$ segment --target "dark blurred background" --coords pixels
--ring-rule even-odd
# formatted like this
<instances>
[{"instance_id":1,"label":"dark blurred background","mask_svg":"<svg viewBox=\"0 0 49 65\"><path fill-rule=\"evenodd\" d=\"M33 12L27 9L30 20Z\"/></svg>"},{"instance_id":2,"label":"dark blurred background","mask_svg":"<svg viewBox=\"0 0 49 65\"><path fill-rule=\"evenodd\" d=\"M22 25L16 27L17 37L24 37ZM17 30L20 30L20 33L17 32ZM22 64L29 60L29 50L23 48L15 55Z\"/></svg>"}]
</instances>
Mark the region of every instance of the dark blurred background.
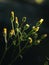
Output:
<instances>
[{"instance_id":1,"label":"dark blurred background","mask_svg":"<svg viewBox=\"0 0 49 65\"><path fill-rule=\"evenodd\" d=\"M42 18L44 19L44 21L39 32L40 34L47 33L49 35L49 0L44 0L44 2L40 3L40 4L34 0L0 0L0 60L1 58L3 53L4 45L3 47L4 43L3 40L4 42L3 35L3 28L6 27L7 27L9 31L10 27L10 24L11 26L10 21L10 12L13 11L15 12L15 16L18 16L19 20L20 21L23 16L26 16L27 18L27 22L28 20L29 24L35 25L36 22ZM49 59L49 36L46 38L46 39L41 42L42 43L36 46L34 46L31 48L26 50L26 51L23 56L23 60L19 59L21 60L16 61L13 65L17 65L15 64L20 65L43 65L46 60L49 62L49 60L45 57L48 57ZM10 55L12 54L12 51L11 51L6 55L9 55L9 56L6 56L4 60L2 61L5 62L1 64L3 65L8 65L6 64L10 62Z\"/></svg>"}]
</instances>

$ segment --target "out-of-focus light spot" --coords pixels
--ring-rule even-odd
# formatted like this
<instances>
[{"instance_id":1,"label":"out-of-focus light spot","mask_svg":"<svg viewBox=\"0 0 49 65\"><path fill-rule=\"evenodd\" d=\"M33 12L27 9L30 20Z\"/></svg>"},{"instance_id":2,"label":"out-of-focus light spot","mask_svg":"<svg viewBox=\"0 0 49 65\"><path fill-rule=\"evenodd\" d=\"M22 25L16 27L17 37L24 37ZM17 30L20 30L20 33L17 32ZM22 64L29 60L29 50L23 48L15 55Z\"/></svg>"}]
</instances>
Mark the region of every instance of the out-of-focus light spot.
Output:
<instances>
[{"instance_id":1,"label":"out-of-focus light spot","mask_svg":"<svg viewBox=\"0 0 49 65\"><path fill-rule=\"evenodd\" d=\"M43 0L35 0L35 3L40 4L41 4L45 1Z\"/></svg>"}]
</instances>

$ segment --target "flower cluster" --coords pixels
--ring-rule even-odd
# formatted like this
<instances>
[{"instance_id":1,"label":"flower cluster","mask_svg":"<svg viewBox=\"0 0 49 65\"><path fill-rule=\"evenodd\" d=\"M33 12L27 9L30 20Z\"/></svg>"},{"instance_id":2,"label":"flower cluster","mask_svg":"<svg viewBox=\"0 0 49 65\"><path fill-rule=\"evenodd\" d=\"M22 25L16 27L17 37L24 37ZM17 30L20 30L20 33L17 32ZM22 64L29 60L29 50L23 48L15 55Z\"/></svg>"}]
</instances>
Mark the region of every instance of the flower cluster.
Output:
<instances>
[{"instance_id":1,"label":"flower cluster","mask_svg":"<svg viewBox=\"0 0 49 65\"><path fill-rule=\"evenodd\" d=\"M31 27L33 28L27 33L24 31L27 31L30 27L30 26L26 21L26 18L27 17L23 17L22 19L22 23L20 24L19 25L18 17L15 17L14 12L15 11L11 11L11 19L10 17L12 27L10 28L12 28L9 33L10 36L8 37L12 37L13 35L17 38L18 38L19 35L19 37L18 42L20 39L20 43L22 40L23 42L26 41L27 42L28 40L28 43L32 43L31 44L35 42L36 41L36 44L38 42L39 44L41 40L38 40L37 39L38 35L37 37L38 32L37 34L38 30L39 32L40 26L43 22L45 20L41 18L36 24L36 25ZM43 38L47 37L47 34L45 34L41 36L41 39L45 39ZM4 34L7 34L7 28L2 29L4 30ZM35 37L36 39L36 40L35 40L31 38L31 36ZM27 23L23 26L23 25L25 22ZM22 27L21 28L21 26L22 26ZM32 40L33 40L33 41L32 42ZM16 39L16 40L17 40L17 39Z\"/></svg>"},{"instance_id":2,"label":"flower cluster","mask_svg":"<svg viewBox=\"0 0 49 65\"><path fill-rule=\"evenodd\" d=\"M19 48L19 57L21 53L24 51L25 48L30 48L31 46L33 46L33 45L38 45L43 39L47 37L47 34L43 34L43 35L41 35L41 37L38 39L38 32L40 28L40 25L43 23L44 19L41 18L35 25L35 26L32 26L32 27L30 26L31 25L26 22L26 17L24 17L22 18L22 22L20 24L18 19L18 17L15 16L14 11L11 11L11 18L10 18L10 21L11 21L11 30L9 31L9 34L7 34L7 32L8 31L7 28L5 28L3 29L3 34L4 34L5 42L6 43L6 47L8 49L8 46L7 46L8 44L7 43L9 40L11 40L10 38L12 38L12 42L11 45L13 45L16 46L16 49L18 47ZM31 30L28 33L26 31L28 31L29 29ZM24 25L24 24L26 24ZM7 35L9 35L7 36ZM31 28L30 27L31 27ZM8 38L7 37L8 37ZM7 41L7 42L6 41Z\"/></svg>"}]
</instances>

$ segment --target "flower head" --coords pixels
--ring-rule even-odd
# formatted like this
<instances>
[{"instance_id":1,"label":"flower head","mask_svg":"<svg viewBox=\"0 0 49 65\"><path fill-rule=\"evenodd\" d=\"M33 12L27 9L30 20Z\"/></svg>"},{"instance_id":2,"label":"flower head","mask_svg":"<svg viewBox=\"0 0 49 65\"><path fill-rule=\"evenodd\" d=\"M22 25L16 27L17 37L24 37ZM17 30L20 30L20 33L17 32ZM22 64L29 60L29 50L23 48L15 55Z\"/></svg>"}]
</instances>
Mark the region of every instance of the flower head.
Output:
<instances>
[{"instance_id":1,"label":"flower head","mask_svg":"<svg viewBox=\"0 0 49 65\"><path fill-rule=\"evenodd\" d=\"M28 38L30 44L32 44L33 41L31 37Z\"/></svg>"},{"instance_id":2,"label":"flower head","mask_svg":"<svg viewBox=\"0 0 49 65\"><path fill-rule=\"evenodd\" d=\"M7 28L4 28L3 31L4 34L7 34Z\"/></svg>"},{"instance_id":3,"label":"flower head","mask_svg":"<svg viewBox=\"0 0 49 65\"><path fill-rule=\"evenodd\" d=\"M44 20L45 19L40 19L39 23L42 24Z\"/></svg>"}]
</instances>

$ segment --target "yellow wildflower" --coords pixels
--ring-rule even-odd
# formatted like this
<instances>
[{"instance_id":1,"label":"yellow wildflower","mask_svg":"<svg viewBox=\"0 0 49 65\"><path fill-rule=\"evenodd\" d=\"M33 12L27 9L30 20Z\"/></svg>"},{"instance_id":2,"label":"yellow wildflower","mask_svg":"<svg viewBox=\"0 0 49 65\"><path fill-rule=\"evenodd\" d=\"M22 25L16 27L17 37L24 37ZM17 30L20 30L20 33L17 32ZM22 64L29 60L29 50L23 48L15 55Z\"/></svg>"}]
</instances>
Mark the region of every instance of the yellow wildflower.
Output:
<instances>
[{"instance_id":1,"label":"yellow wildflower","mask_svg":"<svg viewBox=\"0 0 49 65\"><path fill-rule=\"evenodd\" d=\"M28 39L30 44L33 42L32 38L30 36Z\"/></svg>"},{"instance_id":2,"label":"yellow wildflower","mask_svg":"<svg viewBox=\"0 0 49 65\"><path fill-rule=\"evenodd\" d=\"M11 36L14 35L15 31L12 29L10 33Z\"/></svg>"},{"instance_id":3,"label":"yellow wildflower","mask_svg":"<svg viewBox=\"0 0 49 65\"><path fill-rule=\"evenodd\" d=\"M39 23L42 24L44 20L45 19L40 19Z\"/></svg>"},{"instance_id":4,"label":"yellow wildflower","mask_svg":"<svg viewBox=\"0 0 49 65\"><path fill-rule=\"evenodd\" d=\"M3 30L4 34L7 34L7 28L4 28Z\"/></svg>"}]
</instances>

